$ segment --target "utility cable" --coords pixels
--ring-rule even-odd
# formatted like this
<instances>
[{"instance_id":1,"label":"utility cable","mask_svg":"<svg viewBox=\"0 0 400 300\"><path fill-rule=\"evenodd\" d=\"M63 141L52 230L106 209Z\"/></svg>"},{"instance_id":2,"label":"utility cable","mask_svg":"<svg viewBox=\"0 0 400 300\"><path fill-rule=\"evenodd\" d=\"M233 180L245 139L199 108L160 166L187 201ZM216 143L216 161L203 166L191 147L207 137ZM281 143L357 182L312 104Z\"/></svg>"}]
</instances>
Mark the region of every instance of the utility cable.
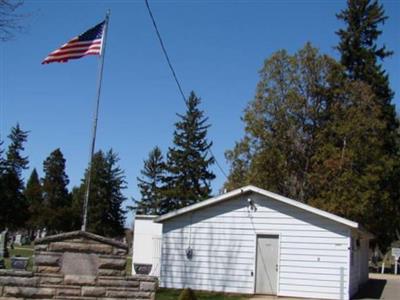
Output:
<instances>
[{"instance_id":1,"label":"utility cable","mask_svg":"<svg viewBox=\"0 0 400 300\"><path fill-rule=\"evenodd\" d=\"M228 177L223 169L214 155L211 149L212 148L208 149L209 152L214 159L214 162L215 160L217 166L223 175L224 175L227 180L228 178Z\"/></svg>"},{"instance_id":2,"label":"utility cable","mask_svg":"<svg viewBox=\"0 0 400 300\"><path fill-rule=\"evenodd\" d=\"M161 46L162 50L175 81L177 85L181 95L185 103L187 102L186 98L180 83L178 79L175 71L170 60L169 56L167 52L157 25L148 2L148 0L145 0L146 6L154 27L157 36Z\"/></svg>"},{"instance_id":3,"label":"utility cable","mask_svg":"<svg viewBox=\"0 0 400 300\"><path fill-rule=\"evenodd\" d=\"M185 95L182 88L170 59L159 30L153 14L149 5L148 0L144 0L150 17L161 47L166 60L171 71L173 77L178 87L180 93L186 105L187 101ZM210 153L211 157L213 157L216 164L221 173L225 176L226 180L228 177L216 158L213 154L211 148L207 151Z\"/></svg>"}]
</instances>

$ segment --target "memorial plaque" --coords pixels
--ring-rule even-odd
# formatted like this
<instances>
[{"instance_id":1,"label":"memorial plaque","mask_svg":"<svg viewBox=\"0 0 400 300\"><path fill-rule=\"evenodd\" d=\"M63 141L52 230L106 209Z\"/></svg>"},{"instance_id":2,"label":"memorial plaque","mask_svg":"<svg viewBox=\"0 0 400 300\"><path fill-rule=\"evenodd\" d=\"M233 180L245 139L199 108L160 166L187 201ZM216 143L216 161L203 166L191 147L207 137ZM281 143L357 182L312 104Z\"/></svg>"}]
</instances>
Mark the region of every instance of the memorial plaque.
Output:
<instances>
[{"instance_id":1,"label":"memorial plaque","mask_svg":"<svg viewBox=\"0 0 400 300\"><path fill-rule=\"evenodd\" d=\"M21 270L26 270L29 260L29 258L27 257L12 257L11 260L11 267L12 269Z\"/></svg>"},{"instance_id":2,"label":"memorial plaque","mask_svg":"<svg viewBox=\"0 0 400 300\"><path fill-rule=\"evenodd\" d=\"M149 275L152 268L152 265L150 264L138 264L134 263L134 269L136 274L145 275Z\"/></svg>"},{"instance_id":3,"label":"memorial plaque","mask_svg":"<svg viewBox=\"0 0 400 300\"><path fill-rule=\"evenodd\" d=\"M95 254L75 253L71 253L67 252L63 254L62 262L61 271L64 275L89 275L96 276L98 272L99 260L99 256Z\"/></svg>"}]
</instances>

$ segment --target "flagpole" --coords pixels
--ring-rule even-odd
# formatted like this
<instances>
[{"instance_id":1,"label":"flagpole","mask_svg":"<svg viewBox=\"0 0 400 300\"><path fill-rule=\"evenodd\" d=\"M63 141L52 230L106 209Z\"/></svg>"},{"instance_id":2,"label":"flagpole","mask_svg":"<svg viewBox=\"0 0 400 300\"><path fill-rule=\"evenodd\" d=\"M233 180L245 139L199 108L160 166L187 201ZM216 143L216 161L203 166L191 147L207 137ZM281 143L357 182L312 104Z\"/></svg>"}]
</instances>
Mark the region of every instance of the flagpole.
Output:
<instances>
[{"instance_id":1,"label":"flagpole","mask_svg":"<svg viewBox=\"0 0 400 300\"><path fill-rule=\"evenodd\" d=\"M110 10L108 10L106 14L103 40L100 59L98 75L97 96L96 96L94 116L92 132L92 138L90 150L88 170L85 196L84 201L83 214L82 231L86 231L87 225L87 221L88 205L90 193L91 178L93 158L95 149L95 144L96 138L99 109L102 81L103 73L104 61L106 46L108 26L110 14Z\"/></svg>"}]
</instances>

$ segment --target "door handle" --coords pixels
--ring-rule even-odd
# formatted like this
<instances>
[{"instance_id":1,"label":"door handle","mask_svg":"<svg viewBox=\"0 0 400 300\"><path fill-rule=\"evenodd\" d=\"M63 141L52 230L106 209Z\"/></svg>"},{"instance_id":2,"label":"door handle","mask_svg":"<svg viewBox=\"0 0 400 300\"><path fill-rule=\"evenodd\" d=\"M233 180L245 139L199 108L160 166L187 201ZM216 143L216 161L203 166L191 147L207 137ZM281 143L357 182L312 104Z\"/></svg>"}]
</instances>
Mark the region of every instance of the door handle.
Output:
<instances>
[{"instance_id":1,"label":"door handle","mask_svg":"<svg viewBox=\"0 0 400 300\"><path fill-rule=\"evenodd\" d=\"M276 272L278 272L278 264L276 264Z\"/></svg>"}]
</instances>

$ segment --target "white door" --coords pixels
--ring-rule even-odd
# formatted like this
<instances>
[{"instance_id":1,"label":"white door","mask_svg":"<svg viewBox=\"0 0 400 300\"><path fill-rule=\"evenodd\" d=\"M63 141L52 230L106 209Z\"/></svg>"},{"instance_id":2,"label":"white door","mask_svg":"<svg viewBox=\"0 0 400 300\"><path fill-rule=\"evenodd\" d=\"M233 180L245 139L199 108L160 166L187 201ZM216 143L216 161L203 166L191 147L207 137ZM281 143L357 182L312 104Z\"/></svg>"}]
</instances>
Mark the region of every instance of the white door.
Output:
<instances>
[{"instance_id":1,"label":"white door","mask_svg":"<svg viewBox=\"0 0 400 300\"><path fill-rule=\"evenodd\" d=\"M257 245L256 268L256 285L255 292L258 294L267 294L276 295L277 291L278 258L279 236L275 235L261 235L257 237Z\"/></svg>"}]
</instances>

